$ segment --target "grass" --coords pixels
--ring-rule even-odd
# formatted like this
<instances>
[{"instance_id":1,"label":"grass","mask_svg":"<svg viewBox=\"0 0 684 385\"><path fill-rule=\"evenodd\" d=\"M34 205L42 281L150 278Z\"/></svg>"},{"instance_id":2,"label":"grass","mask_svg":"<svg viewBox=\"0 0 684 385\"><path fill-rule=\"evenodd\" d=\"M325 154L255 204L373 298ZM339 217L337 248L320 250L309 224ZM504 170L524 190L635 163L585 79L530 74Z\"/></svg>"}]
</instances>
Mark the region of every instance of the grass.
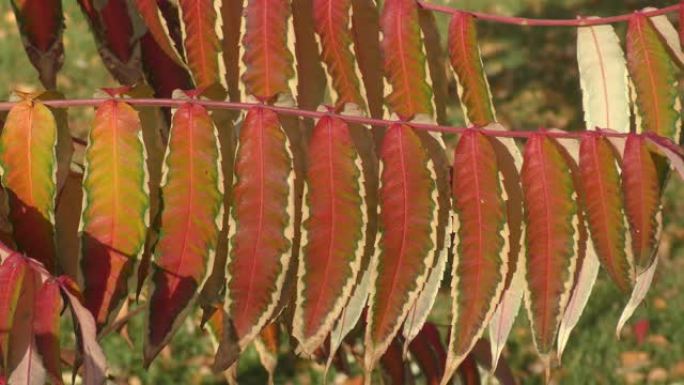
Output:
<instances>
[{"instance_id":1,"label":"grass","mask_svg":"<svg viewBox=\"0 0 684 385\"><path fill-rule=\"evenodd\" d=\"M684 279L677 273L684 270L684 184L673 177L664 199L665 223L663 259L650 293L632 320L648 320L650 324L649 337L639 345L629 325L620 342L615 338L614 328L625 300L602 272L587 308L571 338L560 369L554 378L555 383L574 385L593 384L642 384L653 383L684 384L684 294ZM481 30L482 48L499 115L504 123L511 127L557 126L568 129L581 126L580 96L574 60L574 35L572 29L533 29L483 24ZM116 333L104 339L103 344L116 384L223 384L225 379L208 371L213 347L210 338L193 323L186 323L171 344L147 370L143 370L141 350L143 315L132 319L125 333ZM64 1L67 28L65 34L66 60L58 79L58 89L69 98L90 97L97 88L116 84L103 67L86 22L74 1ZM467 9L486 9L493 12L564 18L576 13L619 13L647 5L644 1L604 2L568 0L560 1L529 0L525 1L464 0L461 5ZM39 89L37 77L22 48L9 2L0 2L0 100L6 100L13 89L28 91ZM542 384L541 368L530 339L526 317L520 315L504 355L522 384ZM279 356L276 384L317 384L322 382L321 372L289 354ZM241 384L264 384L268 374L260 367L257 352L250 348L242 358L239 369ZM93 109L69 109L70 127L76 132L87 131ZM440 303L432 318L441 324L448 324L448 303ZM455 124L462 123L455 101L449 119ZM654 372L662 373L667 375L663 382L654 381ZM648 361L635 368L633 356ZM662 6L669 2L649 1L651 5ZM447 21L441 16L438 20L443 27ZM126 334L130 336L133 346L128 345Z\"/></svg>"}]
</instances>

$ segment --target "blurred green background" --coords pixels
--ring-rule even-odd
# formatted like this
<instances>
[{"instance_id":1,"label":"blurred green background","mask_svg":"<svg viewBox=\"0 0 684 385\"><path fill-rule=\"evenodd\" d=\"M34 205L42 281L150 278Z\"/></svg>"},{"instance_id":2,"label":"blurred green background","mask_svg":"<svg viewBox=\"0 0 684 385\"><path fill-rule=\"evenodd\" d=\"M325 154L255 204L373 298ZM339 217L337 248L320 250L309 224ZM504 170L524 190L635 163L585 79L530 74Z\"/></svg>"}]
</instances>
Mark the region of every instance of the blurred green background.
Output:
<instances>
[{"instance_id":1,"label":"blurred green background","mask_svg":"<svg viewBox=\"0 0 684 385\"><path fill-rule=\"evenodd\" d=\"M588 306L570 340L561 369L557 369L552 382L572 385L595 384L684 384L684 279L678 274L684 270L684 185L677 177L671 179L664 198L665 228L661 244L661 262L650 294L631 321L648 320L649 329L645 339L636 338L632 329L628 325L620 341L615 338L615 325L626 300L601 272ZM513 129L558 128L569 130L581 129L583 123L578 75L576 64L575 30L571 28L518 27L480 21L478 28L484 63L492 88L497 114L503 124ZM213 348L209 337L191 322L186 323L169 348L165 349L148 371L142 369L141 347L143 316L132 318L126 333L113 334L105 339L104 345L115 384L225 384L224 376L212 374L208 368ZM58 89L69 98L91 97L97 88L117 85L102 65L86 22L74 0L65 0L64 5L67 28L64 39L66 55L64 66L58 77ZM663 7L675 3L671 1L569 0L463 0L441 2L469 10L485 11L499 14L549 18L622 14L647 6ZM13 89L28 91L40 88L36 74L27 59L21 44L13 14L7 0L0 3L0 100L6 100ZM521 313L504 354L521 384L543 384L541 362L536 358L525 316ZM279 358L276 384L315 384L323 382L321 371L287 353L285 347ZM254 350L250 349L240 362L240 384L264 384L267 378ZM75 132L87 130L93 109L69 109L70 124ZM453 125L462 125L454 84L449 84L450 97L449 120ZM439 325L448 325L447 311L433 313L432 318ZM437 309L449 309L445 293L440 295ZM448 21L446 15L436 15L443 32ZM624 23L616 26L620 35L624 36ZM339 376L335 383L345 383Z\"/></svg>"}]
</instances>

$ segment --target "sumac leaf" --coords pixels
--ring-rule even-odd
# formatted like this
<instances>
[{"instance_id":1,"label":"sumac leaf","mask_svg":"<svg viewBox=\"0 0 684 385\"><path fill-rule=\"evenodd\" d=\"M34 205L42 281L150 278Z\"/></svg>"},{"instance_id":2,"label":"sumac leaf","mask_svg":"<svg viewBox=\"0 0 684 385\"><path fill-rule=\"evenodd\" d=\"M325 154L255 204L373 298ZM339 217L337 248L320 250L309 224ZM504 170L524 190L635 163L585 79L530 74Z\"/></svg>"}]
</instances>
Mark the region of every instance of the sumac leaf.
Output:
<instances>
[{"instance_id":1,"label":"sumac leaf","mask_svg":"<svg viewBox=\"0 0 684 385\"><path fill-rule=\"evenodd\" d=\"M228 259L227 275L226 310L233 321L242 349L255 338L271 318L281 296L291 258L294 215L294 167L289 141L274 112L261 108L252 108L248 113L241 127L234 169L233 201L229 229L230 251Z\"/></svg>"},{"instance_id":2,"label":"sumac leaf","mask_svg":"<svg viewBox=\"0 0 684 385\"><path fill-rule=\"evenodd\" d=\"M374 0L352 0L352 33L354 44L354 51L363 82L370 115L376 118L382 118L384 113L384 96L383 67L380 44L380 26L378 6Z\"/></svg>"},{"instance_id":3,"label":"sumac leaf","mask_svg":"<svg viewBox=\"0 0 684 385\"><path fill-rule=\"evenodd\" d=\"M57 129L55 120L49 109L38 101L28 98L13 107L10 111L0 137L0 172L2 176L2 183L9 195L10 211L10 218L13 224L14 236L18 249L30 257L42 262L48 270L54 271L56 263L54 235L54 218L56 187L56 172L57 167L55 149L57 142Z\"/></svg>"},{"instance_id":4,"label":"sumac leaf","mask_svg":"<svg viewBox=\"0 0 684 385\"><path fill-rule=\"evenodd\" d=\"M293 336L300 341L299 349L307 355L312 355L330 331L350 296L360 270L365 244L365 226L366 220L364 184L360 158L355 148L346 123L338 118L322 117L313 131L308 150L307 188L305 197L308 208L308 217L304 219L304 229L299 263L297 305L294 318Z\"/></svg>"},{"instance_id":5,"label":"sumac leaf","mask_svg":"<svg viewBox=\"0 0 684 385\"><path fill-rule=\"evenodd\" d=\"M483 126L496 121L492 98L487 79L485 75L477 39L477 33L474 18L470 13L457 12L452 17L449 27L448 44L451 64L456 74L459 96L466 121L477 126Z\"/></svg>"},{"instance_id":6,"label":"sumac leaf","mask_svg":"<svg viewBox=\"0 0 684 385\"><path fill-rule=\"evenodd\" d=\"M577 246L578 228L578 206L570 168L556 141L540 133L531 135L526 144L521 178L524 196L525 219L526 223L527 262L526 269L527 293L525 297L535 345L548 367L548 361L565 308L569 300L573 285L578 254Z\"/></svg>"},{"instance_id":7,"label":"sumac leaf","mask_svg":"<svg viewBox=\"0 0 684 385\"><path fill-rule=\"evenodd\" d=\"M148 329L146 333L144 356L147 365L168 342L187 315L198 292L203 285L213 258L223 213L222 195L223 185L216 128L206 110L197 104L186 103L175 112L165 159L161 186L163 207L161 219L160 238L154 253L152 279L154 287L151 296Z\"/></svg>"},{"instance_id":8,"label":"sumac leaf","mask_svg":"<svg viewBox=\"0 0 684 385\"><path fill-rule=\"evenodd\" d=\"M15 13L17 22L22 35L22 42L32 65L37 69L41 83L47 89L55 89L57 73L64 63L64 49L62 41L62 36L64 28L64 17L62 13L62 0L47 0L43 1L23 0L12 0L11 3Z\"/></svg>"},{"instance_id":9,"label":"sumac leaf","mask_svg":"<svg viewBox=\"0 0 684 385\"><path fill-rule=\"evenodd\" d=\"M287 41L288 31L288 19L290 15L290 2L285 0L249 0L245 9L246 29L242 42L244 49L243 61L246 67L242 77L247 93L263 101L268 101L280 94L286 94L290 92L288 83L290 78L294 76L294 71L292 66L293 58L292 54L288 49Z\"/></svg>"},{"instance_id":10,"label":"sumac leaf","mask_svg":"<svg viewBox=\"0 0 684 385\"><path fill-rule=\"evenodd\" d=\"M326 64L328 73L332 79L332 85L337 95L336 104L338 108L347 103L353 103L364 109L365 103L360 91L360 86L355 67L355 60L349 46L352 41L349 25L349 16L351 4L351 0L314 0L313 5L315 28L321 42L322 58Z\"/></svg>"},{"instance_id":11,"label":"sumac leaf","mask_svg":"<svg viewBox=\"0 0 684 385\"><path fill-rule=\"evenodd\" d=\"M652 263L655 257L660 211L660 187L656 164L644 138L631 133L627 138L624 151L622 176L625 210L629 224L632 243L632 249L637 275L641 275Z\"/></svg>"},{"instance_id":12,"label":"sumac leaf","mask_svg":"<svg viewBox=\"0 0 684 385\"><path fill-rule=\"evenodd\" d=\"M489 139L482 134L475 131L467 131L462 135L456 148L454 158L452 191L458 224L457 241L452 274L452 316L451 333L445 378L450 378L484 331L500 299L506 279L508 266L508 224L506 218L506 205L502 197L503 193L496 153Z\"/></svg>"},{"instance_id":13,"label":"sumac leaf","mask_svg":"<svg viewBox=\"0 0 684 385\"><path fill-rule=\"evenodd\" d=\"M218 64L220 48L220 42L216 32L217 14L213 0L180 0L179 4L184 25L184 45L188 63L197 87L202 88L208 87L219 82L219 68Z\"/></svg>"},{"instance_id":14,"label":"sumac leaf","mask_svg":"<svg viewBox=\"0 0 684 385\"><path fill-rule=\"evenodd\" d=\"M620 290L626 293L630 291L635 279L634 263L632 253L627 247L625 235L627 231L620 181L617 165L618 159L609 141L599 135L587 132L581 139L579 168L583 201L587 215L587 220L593 243L601 263Z\"/></svg>"},{"instance_id":15,"label":"sumac leaf","mask_svg":"<svg viewBox=\"0 0 684 385\"><path fill-rule=\"evenodd\" d=\"M159 47L167 56L170 59L180 66L184 66L183 60L180 54L175 47L168 30L165 24L165 20L160 13L161 11L158 4L158 0L135 0L134 2L151 36L156 42Z\"/></svg>"},{"instance_id":16,"label":"sumac leaf","mask_svg":"<svg viewBox=\"0 0 684 385\"><path fill-rule=\"evenodd\" d=\"M628 73L625 58L619 39L612 26L608 25L597 25L577 28L577 57L583 100L584 118L588 131L597 128L609 128L621 132L629 132L630 122L630 109Z\"/></svg>"},{"instance_id":17,"label":"sumac leaf","mask_svg":"<svg viewBox=\"0 0 684 385\"><path fill-rule=\"evenodd\" d=\"M142 130L138 112L126 103L111 100L103 103L97 110L90 133L84 159L85 170L83 182L84 202L80 226L82 254L81 264L83 273L85 306L93 313L98 329L106 325L111 314L117 310L127 296L130 278L134 277L138 261L142 253L149 221L149 204L146 155L142 139Z\"/></svg>"},{"instance_id":18,"label":"sumac leaf","mask_svg":"<svg viewBox=\"0 0 684 385\"><path fill-rule=\"evenodd\" d=\"M412 0L387 0L384 5L381 17L381 25L383 34L382 47L385 75L393 90L387 97L387 102L391 109L403 120L409 120L419 114L431 116L433 112L432 97L432 92L426 81L425 56L423 50L418 17L418 4Z\"/></svg>"},{"instance_id":19,"label":"sumac leaf","mask_svg":"<svg viewBox=\"0 0 684 385\"><path fill-rule=\"evenodd\" d=\"M379 252L371 263L371 290L365 340L366 347L364 363L367 374L387 348L399 329L418 296L433 262L436 245L438 215L436 178L433 164L419 137L408 125L394 124L386 132L380 152L382 166L379 195L380 203L380 229Z\"/></svg>"},{"instance_id":20,"label":"sumac leaf","mask_svg":"<svg viewBox=\"0 0 684 385\"><path fill-rule=\"evenodd\" d=\"M0 266L0 361L2 367L6 368L7 364L9 349L9 337L14 321L14 317L18 303L23 282L28 268L25 259L19 253L14 253L7 257Z\"/></svg>"},{"instance_id":21,"label":"sumac leaf","mask_svg":"<svg viewBox=\"0 0 684 385\"><path fill-rule=\"evenodd\" d=\"M627 63L630 75L636 91L636 108L638 115L637 121L638 131L651 132L677 140L681 129L681 118L680 113L681 107L676 85L677 81L675 67L665 47L651 21L641 13L635 13L630 19L628 26L626 43L627 49Z\"/></svg>"},{"instance_id":22,"label":"sumac leaf","mask_svg":"<svg viewBox=\"0 0 684 385\"><path fill-rule=\"evenodd\" d=\"M48 278L42 285L36 294L33 319L36 349L37 353L41 358L51 383L56 384L62 384L60 337L60 317L63 306L63 301L59 284L54 278Z\"/></svg>"}]
</instances>

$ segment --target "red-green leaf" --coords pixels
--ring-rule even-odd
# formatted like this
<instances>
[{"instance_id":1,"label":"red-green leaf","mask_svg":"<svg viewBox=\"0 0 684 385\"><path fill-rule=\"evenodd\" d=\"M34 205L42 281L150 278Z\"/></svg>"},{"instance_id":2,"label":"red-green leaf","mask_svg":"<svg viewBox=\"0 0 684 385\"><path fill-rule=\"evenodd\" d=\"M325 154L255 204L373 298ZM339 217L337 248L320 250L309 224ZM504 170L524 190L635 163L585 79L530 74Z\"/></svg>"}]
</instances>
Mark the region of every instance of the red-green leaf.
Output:
<instances>
[{"instance_id":1,"label":"red-green leaf","mask_svg":"<svg viewBox=\"0 0 684 385\"><path fill-rule=\"evenodd\" d=\"M223 185L216 128L206 110L197 104L187 103L180 107L174 114L167 152L165 157L161 191L164 210L161 219L160 238L154 254L154 270L152 277L154 288L150 300L149 328L146 332L145 360L148 364L166 344L185 318L205 280L215 249L223 213L222 196Z\"/></svg>"},{"instance_id":2,"label":"red-green leaf","mask_svg":"<svg viewBox=\"0 0 684 385\"><path fill-rule=\"evenodd\" d=\"M454 156L452 193L458 222L457 247L453 264L452 281L452 329L445 379L449 379L484 331L500 299L503 290L508 268L508 234L506 216L506 205L502 197L502 188L496 153L489 139L476 131L468 131L462 135L456 148Z\"/></svg>"},{"instance_id":3,"label":"red-green leaf","mask_svg":"<svg viewBox=\"0 0 684 385\"><path fill-rule=\"evenodd\" d=\"M638 275L645 271L653 262L657 241L656 237L658 229L658 216L660 208L660 184L655 162L643 137L632 134L627 137L623 158L623 191L625 203L625 210L630 227L634 260Z\"/></svg>"},{"instance_id":4,"label":"red-green leaf","mask_svg":"<svg viewBox=\"0 0 684 385\"><path fill-rule=\"evenodd\" d=\"M587 132L581 139L579 168L581 176L581 187L583 194L583 201L587 214L587 219L594 246L603 266L619 288L626 293L630 291L635 279L635 274L631 252L627 253L625 234L627 230L625 221L619 174L617 167L617 158L611 145L608 140L596 134Z\"/></svg>"},{"instance_id":5,"label":"red-green leaf","mask_svg":"<svg viewBox=\"0 0 684 385\"><path fill-rule=\"evenodd\" d=\"M36 294L34 310L34 325L35 341L37 352L41 357L49 379L54 384L62 384L60 338L60 317L63 304L60 287L58 282L52 278L48 278L43 284Z\"/></svg>"},{"instance_id":6,"label":"red-green leaf","mask_svg":"<svg viewBox=\"0 0 684 385\"><path fill-rule=\"evenodd\" d=\"M321 43L322 51L322 58L326 64L328 72L332 80L332 85L337 94L336 106L341 107L346 103L353 103L362 108L364 107L365 103L361 95L359 82L356 72L354 58L349 46L352 40L349 25L349 13L351 5L351 0L314 0L313 4L315 27Z\"/></svg>"},{"instance_id":7,"label":"red-green leaf","mask_svg":"<svg viewBox=\"0 0 684 385\"><path fill-rule=\"evenodd\" d=\"M25 275L26 275L27 265L23 257L19 253L14 253L5 259L0 268L0 363L2 367L7 368L9 335L13 325L14 317Z\"/></svg>"},{"instance_id":8,"label":"red-green leaf","mask_svg":"<svg viewBox=\"0 0 684 385\"><path fill-rule=\"evenodd\" d=\"M627 62L629 70L636 92L636 104L638 115L637 122L639 130L646 132L651 132L677 140L681 130L680 103L676 85L677 79L674 65L668 55L667 50L650 20L642 14L636 12L630 19L627 34Z\"/></svg>"},{"instance_id":9,"label":"red-green leaf","mask_svg":"<svg viewBox=\"0 0 684 385\"><path fill-rule=\"evenodd\" d=\"M83 184L85 206L83 208L80 229L82 240L82 256L81 263L83 271L85 305L93 313L99 330L107 323L111 313L115 313L128 293L128 281L132 277L143 249L149 219L148 214L149 203L145 157L140 120L136 111L126 103L111 100L102 104L97 110L89 136L89 142L84 157L85 170Z\"/></svg>"},{"instance_id":10,"label":"red-green leaf","mask_svg":"<svg viewBox=\"0 0 684 385\"><path fill-rule=\"evenodd\" d=\"M288 140L274 112L261 108L253 108L248 113L241 127L234 171L233 204L231 210L230 237L230 252L228 266L227 311L233 320L242 349L252 340L269 321L280 298L291 258L294 214L294 168Z\"/></svg>"},{"instance_id":11,"label":"red-green leaf","mask_svg":"<svg viewBox=\"0 0 684 385\"><path fill-rule=\"evenodd\" d=\"M190 68L197 87L202 88L207 87L219 82L218 56L220 51L220 42L216 32L217 15L213 0L180 0L179 2L184 28L185 39L184 44L189 68Z\"/></svg>"},{"instance_id":12,"label":"red-green leaf","mask_svg":"<svg viewBox=\"0 0 684 385\"><path fill-rule=\"evenodd\" d=\"M403 120L409 120L419 114L431 116L433 112L432 99L432 93L426 81L425 61L418 19L418 4L413 0L386 0L381 17L381 23L383 35L382 46L385 75L392 87L392 91L387 97L387 102L392 110Z\"/></svg>"},{"instance_id":13,"label":"red-green leaf","mask_svg":"<svg viewBox=\"0 0 684 385\"><path fill-rule=\"evenodd\" d=\"M573 285L578 254L577 246L578 228L578 210L572 175L568 164L557 143L543 134L534 134L527 141L524 153L524 161L521 177L524 196L525 218L527 226L526 236L527 250L527 291L526 300L536 348L546 361L552 349L563 313L568 302Z\"/></svg>"},{"instance_id":14,"label":"red-green leaf","mask_svg":"<svg viewBox=\"0 0 684 385\"><path fill-rule=\"evenodd\" d=\"M359 155L355 148L346 123L338 118L322 117L315 128L309 144L308 159L306 203L310 214L304 220L304 227L298 272L298 291L293 330L293 336L300 341L299 349L307 355L312 355L326 337L348 300L359 273L365 244L365 221L364 184Z\"/></svg>"},{"instance_id":15,"label":"red-green leaf","mask_svg":"<svg viewBox=\"0 0 684 385\"><path fill-rule=\"evenodd\" d=\"M327 91L327 78L319 51L319 45L316 38L313 10L313 0L291 0L292 28L294 35L294 50L296 61L296 72L301 76L297 76L296 97L298 107L303 109L314 110L319 106L324 103ZM306 123L312 125L312 121Z\"/></svg>"},{"instance_id":16,"label":"red-green leaf","mask_svg":"<svg viewBox=\"0 0 684 385\"><path fill-rule=\"evenodd\" d=\"M17 104L11 109L0 138L0 169L3 185L10 194L10 218L13 224L15 241L20 251L44 264L49 271L55 270L54 213L56 186L56 162L55 147L57 143L57 129L54 117L45 105L29 98Z\"/></svg>"},{"instance_id":17,"label":"red-green leaf","mask_svg":"<svg viewBox=\"0 0 684 385\"><path fill-rule=\"evenodd\" d=\"M42 1L22 0L13 0L11 1L22 36L24 47L31 62L38 71L41 82L46 89L56 89L56 76L64 61L64 51L62 41L62 35L64 28L64 19L61 0L46 0Z\"/></svg>"},{"instance_id":18,"label":"red-green leaf","mask_svg":"<svg viewBox=\"0 0 684 385\"><path fill-rule=\"evenodd\" d=\"M380 204L380 229L379 252L371 263L371 290L366 337L365 368L368 373L387 348L401 326L424 284L433 261L436 246L438 214L435 174L432 162L418 135L408 126L396 124L390 127L385 135L380 152L380 158L382 162L381 185L379 192Z\"/></svg>"},{"instance_id":19,"label":"red-green leaf","mask_svg":"<svg viewBox=\"0 0 684 385\"><path fill-rule=\"evenodd\" d=\"M239 79L240 65L240 40L241 34L243 9L244 7L243 0L237 1L223 1L221 8L222 32L223 36L222 45L222 53L225 70L225 78L227 91L231 101L239 101L241 98Z\"/></svg>"},{"instance_id":20,"label":"red-green leaf","mask_svg":"<svg viewBox=\"0 0 684 385\"><path fill-rule=\"evenodd\" d=\"M483 126L496 121L495 114L488 82L484 70L477 39L477 33L474 18L471 14L462 12L453 14L449 27L448 43L451 63L457 77L460 99L466 121L478 126Z\"/></svg>"},{"instance_id":21,"label":"red-green leaf","mask_svg":"<svg viewBox=\"0 0 684 385\"><path fill-rule=\"evenodd\" d=\"M245 10L246 20L246 31L243 37L244 54L243 59L246 69L242 77L247 93L263 101L270 100L278 95L291 92L287 81L295 74L292 66L293 58L292 54L288 49L287 41L288 31L288 19L290 15L290 5L288 0L249 0Z\"/></svg>"}]
</instances>

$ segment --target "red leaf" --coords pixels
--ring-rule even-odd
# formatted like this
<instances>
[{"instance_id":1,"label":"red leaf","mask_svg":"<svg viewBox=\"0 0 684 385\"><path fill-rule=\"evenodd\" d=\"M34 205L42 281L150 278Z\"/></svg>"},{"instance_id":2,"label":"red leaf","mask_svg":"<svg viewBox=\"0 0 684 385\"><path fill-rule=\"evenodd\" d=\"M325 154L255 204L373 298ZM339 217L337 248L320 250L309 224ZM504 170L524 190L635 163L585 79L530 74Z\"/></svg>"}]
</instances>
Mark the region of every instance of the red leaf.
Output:
<instances>
[{"instance_id":1,"label":"red leaf","mask_svg":"<svg viewBox=\"0 0 684 385\"><path fill-rule=\"evenodd\" d=\"M62 66L64 58L64 53L62 41L62 36L64 28L64 19L61 0L13 0L11 1L22 36L25 49L34 67L38 70L41 82L46 89L56 89L56 73Z\"/></svg>"},{"instance_id":2,"label":"red leaf","mask_svg":"<svg viewBox=\"0 0 684 385\"><path fill-rule=\"evenodd\" d=\"M197 88L205 88L219 82L218 56L220 49L220 42L216 32L217 16L213 0L180 0L179 4L185 29L185 39L184 43L188 64L192 72Z\"/></svg>"},{"instance_id":3,"label":"red leaf","mask_svg":"<svg viewBox=\"0 0 684 385\"><path fill-rule=\"evenodd\" d=\"M352 0L352 32L354 43L354 51L364 85L366 98L371 116L377 118L382 118L384 113L384 90L382 53L380 47L380 31L378 7L374 0Z\"/></svg>"},{"instance_id":4,"label":"red leaf","mask_svg":"<svg viewBox=\"0 0 684 385\"><path fill-rule=\"evenodd\" d=\"M300 342L300 349L307 354L312 354L330 331L350 296L360 270L365 243L365 208L363 182L359 156L355 148L346 123L338 118L322 117L315 128L309 144L306 199L310 215L304 222L303 251L300 255L297 304L294 321L293 334Z\"/></svg>"},{"instance_id":5,"label":"red leaf","mask_svg":"<svg viewBox=\"0 0 684 385\"><path fill-rule=\"evenodd\" d=\"M289 1L281 0L249 0L245 10L246 24L246 31L243 37L244 54L243 59L246 69L242 78L248 93L263 101L271 100L280 93L290 93L288 81L294 75L292 54L288 49L287 41L288 31L288 19L290 15Z\"/></svg>"},{"instance_id":6,"label":"red leaf","mask_svg":"<svg viewBox=\"0 0 684 385\"><path fill-rule=\"evenodd\" d=\"M278 120L278 116L270 110L259 108L251 108L241 127L234 171L233 205L231 209L230 240L230 251L228 267L227 311L233 320L241 348L251 341L269 321L281 295L291 256L294 214L293 165L288 140Z\"/></svg>"},{"instance_id":7,"label":"red leaf","mask_svg":"<svg viewBox=\"0 0 684 385\"><path fill-rule=\"evenodd\" d=\"M314 0L313 5L314 18L316 31L320 38L322 50L322 58L326 63L328 72L332 79L332 85L337 93L336 107L340 108L346 103L353 103L362 108L366 105L360 92L360 87L355 68L354 58L349 46L352 40L349 28L349 16L351 4L351 0Z\"/></svg>"},{"instance_id":8,"label":"red leaf","mask_svg":"<svg viewBox=\"0 0 684 385\"><path fill-rule=\"evenodd\" d=\"M620 187L620 181L617 166L618 160L610 143L604 138L596 134L588 132L581 138L579 171L584 203L586 208L589 227L594 245L602 264L618 287L626 294L630 291L635 279L633 262L626 252L626 242L625 237L626 229L623 202Z\"/></svg>"},{"instance_id":9,"label":"red leaf","mask_svg":"<svg viewBox=\"0 0 684 385\"><path fill-rule=\"evenodd\" d=\"M166 29L164 21L160 16L161 11L159 7L158 0L135 0L134 2L147 27L149 35L155 40L161 51L165 53L169 59L173 60L177 65L184 65L181 58L174 45L168 31Z\"/></svg>"},{"instance_id":10,"label":"red leaf","mask_svg":"<svg viewBox=\"0 0 684 385\"><path fill-rule=\"evenodd\" d=\"M656 239L659 226L657 217L660 209L660 184L655 162L647 146L644 138L638 135L630 134L627 138L624 151L623 162L623 191L625 202L625 208L630 227L630 232L632 239L632 248L638 275L650 266L655 256Z\"/></svg>"},{"instance_id":11,"label":"red leaf","mask_svg":"<svg viewBox=\"0 0 684 385\"><path fill-rule=\"evenodd\" d=\"M387 97L387 102L393 111L403 120L409 120L418 114L432 115L432 93L426 81L425 56L423 52L418 17L417 3L413 0L387 0L384 4L381 20L383 34L382 47L385 74L392 87L392 92Z\"/></svg>"},{"instance_id":12,"label":"red leaf","mask_svg":"<svg viewBox=\"0 0 684 385\"><path fill-rule=\"evenodd\" d=\"M172 96L172 92L176 89L189 89L193 87L192 81L190 75L186 69L180 66L167 56L161 48L156 42L150 33L147 33L141 37L141 48L142 58L147 80L151 85L155 91L155 97L168 98Z\"/></svg>"},{"instance_id":13,"label":"red leaf","mask_svg":"<svg viewBox=\"0 0 684 385\"><path fill-rule=\"evenodd\" d=\"M439 332L434 324L427 322L423 327L414 340L410 343L409 348L412 355L418 363L426 378L427 385L438 385L443 376L445 365L446 355L446 351L440 337Z\"/></svg>"},{"instance_id":14,"label":"red leaf","mask_svg":"<svg viewBox=\"0 0 684 385\"><path fill-rule=\"evenodd\" d=\"M453 178L452 190L455 210L457 214L458 228L457 240L458 244L452 277L453 317L446 374L449 378L483 333L491 318L503 292L508 266L508 237L506 211L496 153L489 139L476 131L468 131L461 136L454 153Z\"/></svg>"},{"instance_id":15,"label":"red leaf","mask_svg":"<svg viewBox=\"0 0 684 385\"><path fill-rule=\"evenodd\" d=\"M542 134L533 134L527 141L524 154L524 163L521 175L525 205L527 260L528 309L536 347L541 354L545 355L551 352L562 316L569 299L574 279L577 256L578 219L577 214L578 210L570 168L556 141Z\"/></svg>"},{"instance_id":16,"label":"red leaf","mask_svg":"<svg viewBox=\"0 0 684 385\"><path fill-rule=\"evenodd\" d=\"M437 202L437 191L433 165L417 134L410 127L395 123L387 130L380 152L382 163L381 186L379 191L380 203L380 220L382 231L379 243L380 253L374 257L371 268L371 281L370 310L366 332L365 371L369 373L374 364L387 348L400 327L422 288L433 262L436 245L438 213Z\"/></svg>"}]
</instances>

